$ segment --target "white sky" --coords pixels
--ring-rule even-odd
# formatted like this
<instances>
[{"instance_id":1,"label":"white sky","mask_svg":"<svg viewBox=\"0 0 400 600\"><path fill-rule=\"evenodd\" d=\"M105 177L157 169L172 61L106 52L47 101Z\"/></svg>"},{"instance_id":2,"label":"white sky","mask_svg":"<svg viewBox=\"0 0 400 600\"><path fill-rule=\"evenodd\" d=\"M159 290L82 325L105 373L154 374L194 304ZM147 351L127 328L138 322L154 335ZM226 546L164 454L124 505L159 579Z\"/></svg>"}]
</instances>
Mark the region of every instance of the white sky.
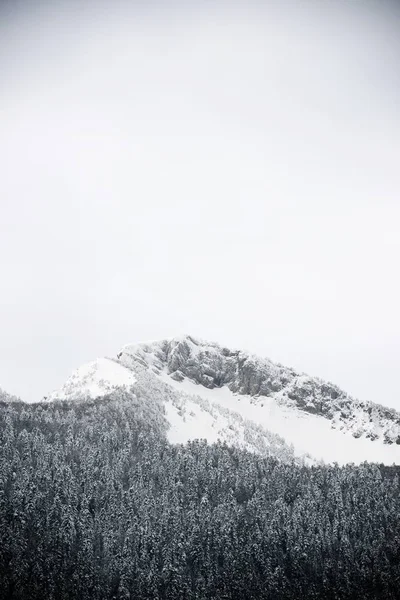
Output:
<instances>
[{"instance_id":1,"label":"white sky","mask_svg":"<svg viewBox=\"0 0 400 600\"><path fill-rule=\"evenodd\" d=\"M235 8L198 1L187 8L168 6L140 9L117 2L88 4L83 1L47 6L35 2L4 2L0 7L0 267L0 387L34 401L62 383L74 368L98 356L114 355L124 343L188 333L249 350L332 381L357 396L400 408L399 378L400 348L400 199L400 11L397 4L370 0L300 0L292 3L236 4Z\"/></svg>"}]
</instances>

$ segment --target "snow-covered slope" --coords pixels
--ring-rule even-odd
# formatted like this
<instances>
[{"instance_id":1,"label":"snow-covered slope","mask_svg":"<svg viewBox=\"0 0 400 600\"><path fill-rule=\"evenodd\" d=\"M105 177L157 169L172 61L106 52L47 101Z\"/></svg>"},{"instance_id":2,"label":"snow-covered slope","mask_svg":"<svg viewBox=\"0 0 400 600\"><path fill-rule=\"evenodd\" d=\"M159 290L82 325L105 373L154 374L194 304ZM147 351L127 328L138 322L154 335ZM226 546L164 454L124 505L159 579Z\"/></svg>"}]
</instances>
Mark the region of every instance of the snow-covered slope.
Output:
<instances>
[{"instance_id":1,"label":"snow-covered slope","mask_svg":"<svg viewBox=\"0 0 400 600\"><path fill-rule=\"evenodd\" d=\"M60 392L55 392L47 399L90 397L101 396L121 387L134 391L139 385L145 402L157 396L169 425L168 437L174 444L196 438L204 438L212 442L218 439L265 455L273 454L287 461L294 456L312 460L344 463L349 462L375 461L400 464L400 413L376 404L356 400L336 386L265 359L188 336L172 339L124 346L115 360L103 359L80 369L69 379Z\"/></svg>"},{"instance_id":2,"label":"snow-covered slope","mask_svg":"<svg viewBox=\"0 0 400 600\"><path fill-rule=\"evenodd\" d=\"M61 400L74 400L87 397L94 399L108 394L117 388L123 388L128 389L132 387L136 380L134 373L114 360L106 358L101 358L84 365L79 368L72 374L61 388L45 397L46 401Z\"/></svg>"}]
</instances>

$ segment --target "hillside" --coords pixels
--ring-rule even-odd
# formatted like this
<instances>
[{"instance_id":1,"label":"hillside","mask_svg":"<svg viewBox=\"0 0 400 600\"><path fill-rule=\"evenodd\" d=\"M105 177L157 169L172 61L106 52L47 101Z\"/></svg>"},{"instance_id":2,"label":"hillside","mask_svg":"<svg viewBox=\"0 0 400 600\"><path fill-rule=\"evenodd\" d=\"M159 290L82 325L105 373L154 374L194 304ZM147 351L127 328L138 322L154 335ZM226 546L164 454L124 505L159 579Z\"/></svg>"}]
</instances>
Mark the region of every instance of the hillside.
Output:
<instances>
[{"instance_id":1,"label":"hillside","mask_svg":"<svg viewBox=\"0 0 400 600\"><path fill-rule=\"evenodd\" d=\"M135 396L121 389L101 398L32 404L12 401L0 402L0 597L6 600L310 600L398 600L400 573L400 545L399 538L400 488L397 468L371 464L356 466L319 465L308 467L250 453L227 444L193 441L183 445L171 444L165 438L165 421L153 390L150 398L141 382Z\"/></svg>"},{"instance_id":2,"label":"hillside","mask_svg":"<svg viewBox=\"0 0 400 600\"><path fill-rule=\"evenodd\" d=\"M114 359L100 359L78 369L59 390L51 393L46 400L101 397L113 390L124 389L133 395L138 384L143 386L149 399L153 394L158 397L167 422L167 438L174 443L183 443L189 440L202 438L212 442L219 440L265 456L278 456L285 460L295 457L299 461L313 462L318 461L346 463L367 461L400 464L400 413L380 405L355 399L335 385L240 350L233 350L188 336L178 338L124 346Z\"/></svg>"}]
</instances>

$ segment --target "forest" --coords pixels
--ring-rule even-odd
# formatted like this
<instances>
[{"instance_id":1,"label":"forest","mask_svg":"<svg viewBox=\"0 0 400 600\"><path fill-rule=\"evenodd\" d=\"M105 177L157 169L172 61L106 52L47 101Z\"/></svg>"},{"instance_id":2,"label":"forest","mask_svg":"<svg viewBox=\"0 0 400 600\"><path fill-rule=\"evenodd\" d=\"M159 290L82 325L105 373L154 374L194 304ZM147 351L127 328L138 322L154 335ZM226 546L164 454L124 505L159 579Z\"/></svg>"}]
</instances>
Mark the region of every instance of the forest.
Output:
<instances>
[{"instance_id":1,"label":"forest","mask_svg":"<svg viewBox=\"0 0 400 600\"><path fill-rule=\"evenodd\" d=\"M399 468L374 464L306 466L252 454L220 443L212 446L201 440L182 445L170 445L166 439L163 421L152 407L115 394L97 401L44 403L29 405L16 401L0 402L0 599L5 600L283 600L400 599L400 501Z\"/></svg>"}]
</instances>

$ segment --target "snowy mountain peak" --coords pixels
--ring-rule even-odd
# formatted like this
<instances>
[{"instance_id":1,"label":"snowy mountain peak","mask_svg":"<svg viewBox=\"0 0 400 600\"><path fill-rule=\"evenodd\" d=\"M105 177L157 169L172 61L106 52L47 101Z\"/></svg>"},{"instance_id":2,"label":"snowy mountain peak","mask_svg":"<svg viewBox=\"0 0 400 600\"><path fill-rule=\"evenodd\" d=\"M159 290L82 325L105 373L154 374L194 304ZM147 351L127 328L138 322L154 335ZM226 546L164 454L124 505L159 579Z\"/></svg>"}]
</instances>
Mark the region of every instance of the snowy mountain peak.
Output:
<instances>
[{"instance_id":1,"label":"snowy mountain peak","mask_svg":"<svg viewBox=\"0 0 400 600\"><path fill-rule=\"evenodd\" d=\"M356 438L364 435L372 440L382 436L384 444L400 443L400 412L369 402L361 402L352 397L335 385L299 372L271 361L239 350L233 350L189 336L177 338L144 344L125 346L118 355L119 362L128 366L138 360L156 373L165 372L175 381L182 381L186 378L209 389L220 388L226 385L233 393L251 396L255 399L261 397L274 398L281 404L328 419L335 427L345 426Z\"/></svg>"},{"instance_id":2,"label":"snowy mountain peak","mask_svg":"<svg viewBox=\"0 0 400 600\"><path fill-rule=\"evenodd\" d=\"M356 400L335 385L241 350L232 349L188 335L178 337L123 346L115 359L100 359L77 370L60 390L51 394L47 400L105 396L118 389L136 395L150 405L156 400L167 423L168 435L171 442L177 443L196 438L204 438L211 442L219 439L231 444L266 455L273 454L288 460L292 457L311 457L315 459L341 463L369 461L400 464L400 413L376 404Z\"/></svg>"}]
</instances>

